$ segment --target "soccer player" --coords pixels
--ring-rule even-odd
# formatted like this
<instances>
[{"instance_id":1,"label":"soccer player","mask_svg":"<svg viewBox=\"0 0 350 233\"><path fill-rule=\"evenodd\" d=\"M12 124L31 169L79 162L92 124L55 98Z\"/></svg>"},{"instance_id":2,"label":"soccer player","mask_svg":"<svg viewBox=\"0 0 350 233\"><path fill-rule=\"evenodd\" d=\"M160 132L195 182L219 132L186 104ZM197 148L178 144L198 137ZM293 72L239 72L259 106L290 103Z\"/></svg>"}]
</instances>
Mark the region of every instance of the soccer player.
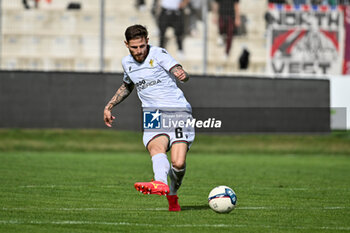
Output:
<instances>
[{"instance_id":1,"label":"soccer player","mask_svg":"<svg viewBox=\"0 0 350 233\"><path fill-rule=\"evenodd\" d=\"M163 48L153 46L148 44L149 39L147 29L141 25L134 25L127 28L125 32L125 44L131 54L123 58L122 63L124 71L123 83L105 107L104 112L104 122L110 128L115 118L111 113L112 108L127 98L134 88L136 86L138 96L142 103L142 107L145 115L146 110L153 110L151 121L157 120L162 115L165 119L168 115L168 120L177 120L178 115L182 120L191 119L191 107L183 93L176 85L176 81L185 82L189 80L189 76L178 62ZM173 127L161 128L157 130L151 129L146 129L144 124L143 142L151 157L154 176L154 181L148 182L139 182L134 185L136 189L144 194L151 194L166 195L169 205L169 211L180 211L181 208L178 202L177 192L182 182L186 169L186 155L194 139L195 135L193 127ZM169 163L166 152L170 150L171 156L171 164ZM170 188L167 180L168 174L170 179Z\"/></svg>"}]
</instances>

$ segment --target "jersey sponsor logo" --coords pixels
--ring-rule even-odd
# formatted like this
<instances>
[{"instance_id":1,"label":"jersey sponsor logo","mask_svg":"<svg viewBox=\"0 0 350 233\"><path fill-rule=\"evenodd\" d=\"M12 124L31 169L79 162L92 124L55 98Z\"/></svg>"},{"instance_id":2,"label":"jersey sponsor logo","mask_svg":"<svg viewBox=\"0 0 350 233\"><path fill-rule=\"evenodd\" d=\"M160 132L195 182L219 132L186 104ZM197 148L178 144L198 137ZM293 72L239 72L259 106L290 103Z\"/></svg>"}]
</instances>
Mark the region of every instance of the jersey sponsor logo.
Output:
<instances>
[{"instance_id":1,"label":"jersey sponsor logo","mask_svg":"<svg viewBox=\"0 0 350 233\"><path fill-rule=\"evenodd\" d=\"M141 91L151 86L157 85L157 84L161 83L161 80L157 79L158 80L154 80L146 82L146 80L142 80L136 83L135 83L137 90L137 91Z\"/></svg>"}]
</instances>

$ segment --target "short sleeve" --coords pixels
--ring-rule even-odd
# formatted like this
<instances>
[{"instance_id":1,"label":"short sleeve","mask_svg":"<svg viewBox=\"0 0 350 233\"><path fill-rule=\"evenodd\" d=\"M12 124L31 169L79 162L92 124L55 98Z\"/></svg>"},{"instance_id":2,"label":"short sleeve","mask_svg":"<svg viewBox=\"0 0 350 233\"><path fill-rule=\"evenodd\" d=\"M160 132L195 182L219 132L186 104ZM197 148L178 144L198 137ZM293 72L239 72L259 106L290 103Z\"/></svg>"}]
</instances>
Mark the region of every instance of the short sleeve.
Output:
<instances>
[{"instance_id":1,"label":"short sleeve","mask_svg":"<svg viewBox=\"0 0 350 233\"><path fill-rule=\"evenodd\" d=\"M158 62L165 70L170 71L175 65L179 64L165 49L161 48L160 48L158 52L157 50L157 54L156 58Z\"/></svg>"},{"instance_id":2,"label":"short sleeve","mask_svg":"<svg viewBox=\"0 0 350 233\"><path fill-rule=\"evenodd\" d=\"M123 75L123 81L128 84L131 84L132 82L132 81L125 70L125 65L126 67L125 61L123 58L122 62L123 72L124 70Z\"/></svg>"},{"instance_id":3,"label":"short sleeve","mask_svg":"<svg viewBox=\"0 0 350 233\"><path fill-rule=\"evenodd\" d=\"M123 81L128 84L131 84L132 82L132 81L129 76L128 76L126 72L124 72Z\"/></svg>"}]
</instances>

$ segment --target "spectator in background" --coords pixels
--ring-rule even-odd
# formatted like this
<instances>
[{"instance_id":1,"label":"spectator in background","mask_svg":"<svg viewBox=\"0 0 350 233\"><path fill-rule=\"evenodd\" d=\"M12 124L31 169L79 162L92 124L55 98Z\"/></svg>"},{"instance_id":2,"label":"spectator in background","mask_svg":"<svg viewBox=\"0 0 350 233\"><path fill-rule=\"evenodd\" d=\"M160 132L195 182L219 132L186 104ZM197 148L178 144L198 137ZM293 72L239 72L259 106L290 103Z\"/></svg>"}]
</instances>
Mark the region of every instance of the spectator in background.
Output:
<instances>
[{"instance_id":1,"label":"spectator in background","mask_svg":"<svg viewBox=\"0 0 350 233\"><path fill-rule=\"evenodd\" d=\"M160 5L159 0L153 0L153 2L151 8L151 13L153 17L155 20L156 25L159 25L159 20L158 20L160 15L161 9Z\"/></svg>"},{"instance_id":2,"label":"spectator in background","mask_svg":"<svg viewBox=\"0 0 350 233\"><path fill-rule=\"evenodd\" d=\"M219 31L220 36L223 38L226 45L225 54L225 58L228 58L231 50L234 33L234 28L239 27L241 23L240 18L239 4L239 0L215 0L212 4L212 8L214 16L214 23L218 25Z\"/></svg>"},{"instance_id":3,"label":"spectator in background","mask_svg":"<svg viewBox=\"0 0 350 233\"><path fill-rule=\"evenodd\" d=\"M144 11L146 8L146 4L145 0L136 0L135 7L136 5L137 10Z\"/></svg>"},{"instance_id":4,"label":"spectator in background","mask_svg":"<svg viewBox=\"0 0 350 233\"><path fill-rule=\"evenodd\" d=\"M29 9L31 8L28 0L22 0L23 5L25 9ZM39 4L40 0L32 0L30 1L34 3L34 7L37 8L39 7ZM52 1L53 0L45 0L49 5Z\"/></svg>"},{"instance_id":5,"label":"spectator in background","mask_svg":"<svg viewBox=\"0 0 350 233\"><path fill-rule=\"evenodd\" d=\"M22 0L23 5L25 9L29 9L34 7L37 8L38 8L38 4L39 0L29 0L31 1L27 0Z\"/></svg>"},{"instance_id":6,"label":"spectator in background","mask_svg":"<svg viewBox=\"0 0 350 233\"><path fill-rule=\"evenodd\" d=\"M189 4L190 0L161 0L161 12L159 17L158 22L160 37L160 47L166 48L166 40L165 35L168 27L173 27L175 32L176 39L178 48L178 58L180 59L184 57L183 49L184 29L184 8Z\"/></svg>"},{"instance_id":7,"label":"spectator in background","mask_svg":"<svg viewBox=\"0 0 350 233\"><path fill-rule=\"evenodd\" d=\"M30 9L30 5L29 7L28 2L27 0L22 0L22 3L25 9Z\"/></svg>"},{"instance_id":8,"label":"spectator in background","mask_svg":"<svg viewBox=\"0 0 350 233\"><path fill-rule=\"evenodd\" d=\"M197 22L198 20L202 20L202 6L204 2L201 0L191 0L189 6L191 10L190 18L189 23L189 33L193 36L197 34Z\"/></svg>"}]
</instances>

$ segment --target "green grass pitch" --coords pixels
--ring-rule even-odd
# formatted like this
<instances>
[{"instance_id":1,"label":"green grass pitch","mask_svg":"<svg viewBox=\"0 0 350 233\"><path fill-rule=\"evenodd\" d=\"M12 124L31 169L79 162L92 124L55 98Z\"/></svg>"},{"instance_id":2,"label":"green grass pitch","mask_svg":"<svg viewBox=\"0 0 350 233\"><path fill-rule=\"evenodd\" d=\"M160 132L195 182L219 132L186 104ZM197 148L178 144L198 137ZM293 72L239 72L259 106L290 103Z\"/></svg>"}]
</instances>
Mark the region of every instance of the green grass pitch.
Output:
<instances>
[{"instance_id":1,"label":"green grass pitch","mask_svg":"<svg viewBox=\"0 0 350 233\"><path fill-rule=\"evenodd\" d=\"M325 135L230 135L226 136L198 135L188 155L186 175L179 193L179 200L183 210L179 212L167 212L167 198L153 195L142 195L133 188L134 181L149 181L152 177L151 160L143 147L141 133L129 132L120 132L113 130L0 130L0 232L172 232L343 232L350 232L350 132L335 132ZM239 200L235 210L228 214L218 214L209 209L207 199L210 190L218 185L227 185L234 189Z\"/></svg>"}]
</instances>

